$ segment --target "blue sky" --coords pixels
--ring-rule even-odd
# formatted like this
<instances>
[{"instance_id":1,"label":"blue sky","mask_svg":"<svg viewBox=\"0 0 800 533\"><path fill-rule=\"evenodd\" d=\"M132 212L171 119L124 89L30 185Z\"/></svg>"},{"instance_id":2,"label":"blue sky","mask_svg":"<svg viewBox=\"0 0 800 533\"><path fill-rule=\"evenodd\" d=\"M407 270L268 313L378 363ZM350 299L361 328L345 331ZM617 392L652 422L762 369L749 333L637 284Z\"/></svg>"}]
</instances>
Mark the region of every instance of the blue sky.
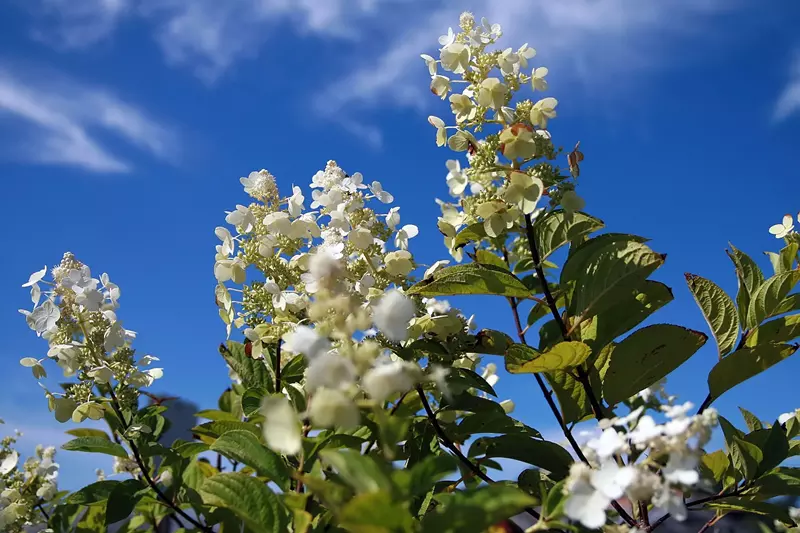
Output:
<instances>
[{"instance_id":1,"label":"blue sky","mask_svg":"<svg viewBox=\"0 0 800 533\"><path fill-rule=\"evenodd\" d=\"M0 5L0 175L5 187L0 203L8 259L0 264L0 322L2 326L0 417L27 433L23 443L64 441L63 428L50 419L42 393L19 358L44 355L47 347L28 328L16 309L30 306L26 291L19 287L33 270L56 264L67 249L99 273L107 272L122 289L120 316L128 328L139 331L138 350L160 356L166 373L158 388L211 407L228 380L216 347L225 334L213 301L214 227L222 223L225 211L246 200L237 179L252 170L269 168L286 192L292 183L305 185L329 158L384 184L402 208L403 221L422 228L411 247L425 264L447 255L434 224L439 213L434 197L446 198L444 161L453 155L436 147L425 115L450 112L427 91L426 70L418 54L436 52L436 40L465 8L503 24L509 47L528 42L537 49L536 66L549 66L550 94L559 98L559 117L550 126L557 143L570 146L579 140L586 156L579 188L590 212L604 220L610 230L651 236L653 248L670 256L656 277L673 287L677 298L654 319L707 330L684 283L683 272L700 274L735 292L735 277L724 250L729 240L770 268L761 252L780 248L766 229L784 214L800 211L800 38L796 36L800 7L793 1L706 0L349 0L10 0ZM716 406L737 421L736 405L745 404L761 417L770 419L798 406L792 377L800 372L800 359L794 359L724 396ZM528 376L504 376L499 388L518 403L517 416L553 437L555 425ZM698 403L705 397L705 377L717 358L709 345L671 378L670 391ZM477 315L480 326L513 331L506 304L478 298L452 302ZM61 451L66 485L91 479L86 467L107 464Z\"/></svg>"}]
</instances>

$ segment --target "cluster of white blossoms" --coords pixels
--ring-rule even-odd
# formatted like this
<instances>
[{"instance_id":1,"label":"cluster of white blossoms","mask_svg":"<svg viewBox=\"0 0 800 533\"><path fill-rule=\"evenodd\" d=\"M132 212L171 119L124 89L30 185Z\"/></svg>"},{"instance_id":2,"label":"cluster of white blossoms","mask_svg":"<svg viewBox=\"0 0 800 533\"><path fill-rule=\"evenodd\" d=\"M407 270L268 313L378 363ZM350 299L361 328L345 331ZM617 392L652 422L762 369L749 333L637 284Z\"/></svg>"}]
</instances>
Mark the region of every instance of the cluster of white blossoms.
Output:
<instances>
[{"instance_id":1,"label":"cluster of white blossoms","mask_svg":"<svg viewBox=\"0 0 800 533\"><path fill-rule=\"evenodd\" d=\"M769 232L777 238L779 239L784 238L796 232L794 231L795 227L793 217L789 214L785 214L780 223L773 225L769 228ZM800 213L798 213L797 218L798 222L800 222Z\"/></svg>"},{"instance_id":2,"label":"cluster of white blossoms","mask_svg":"<svg viewBox=\"0 0 800 533\"><path fill-rule=\"evenodd\" d=\"M30 527L46 523L45 515L41 511L41 506L54 499L58 491L56 482L59 466L54 460L56 450L52 447L37 446L35 456L31 456L20 465L20 455L13 447L17 438L10 436L0 440L0 530L10 533L24 532ZM17 437L21 435L17 431Z\"/></svg>"},{"instance_id":3,"label":"cluster of white blossoms","mask_svg":"<svg viewBox=\"0 0 800 533\"><path fill-rule=\"evenodd\" d=\"M218 283L216 295L221 317L228 327L243 327L250 357L263 360L266 347L280 344L281 366L300 353L308 362L303 391L308 398L306 411L297 413L285 393L266 397L263 404L265 440L271 448L291 455L300 451L303 418L317 428L332 427L351 428L361 421L356 401L366 398L379 405L427 380L444 387L445 370L429 362L425 370L415 361L402 360L393 353L419 337L442 340L468 336L474 324L446 302L405 295L417 265L409 248L419 229L411 224L401 225L398 206L379 213L375 208L393 203L393 196L376 181L366 184L360 173L348 174L332 161L312 177L310 210L305 209L306 197L297 185L288 198L281 198L274 177L264 169L240 180L248 194L256 201L247 206L240 205L225 218L235 229L216 228L219 239L214 270ZM449 262L440 261L425 270L426 278Z\"/></svg>"},{"instance_id":4,"label":"cluster of white blossoms","mask_svg":"<svg viewBox=\"0 0 800 533\"><path fill-rule=\"evenodd\" d=\"M519 226L524 214L534 218L542 211L538 206L543 195L549 195L552 205L560 205L568 212L583 209L583 202L574 191L574 184L559 174L550 162L557 154L547 130L549 120L556 117L557 99L548 97L535 101L525 99L512 103L515 94L527 88L534 92L546 90L548 68L530 65L537 52L524 43L519 49L488 50L502 34L500 26L483 20L478 24L469 12L460 16L460 32L455 34L451 28L440 40L439 60L425 54L421 55L431 74L431 91L443 99L448 98L456 123L448 126L440 117L430 116L428 120L436 129L436 141L439 146L447 145L455 151L467 153L468 167L464 168L458 160L448 160L446 180L450 194L458 200L455 204L438 201L443 212L437 226L445 238L445 243L455 261L461 261L463 251L456 241L457 232L465 225L482 223L485 234L494 239ZM578 177L578 163L583 157L575 148L569 159L572 177ZM478 141L475 133L490 132ZM463 85L460 93L453 87Z\"/></svg>"},{"instance_id":5,"label":"cluster of white blossoms","mask_svg":"<svg viewBox=\"0 0 800 533\"><path fill-rule=\"evenodd\" d=\"M606 523L606 511L611 502L626 495L633 501L646 501L670 513L678 520L685 520L687 512L684 502L684 493L701 483L697 469L703 446L707 443L717 422L717 412L710 408L697 415L688 415L693 405L689 402L679 405L665 405L659 406L666 420L660 424L640 406L624 417L602 420L599 424L601 433L587 442L584 452L591 465L580 462L574 463L564 487L567 499L564 511L568 517L591 529L600 528ZM624 465L623 456L633 458L629 464Z\"/></svg>"},{"instance_id":6,"label":"cluster of white blossoms","mask_svg":"<svg viewBox=\"0 0 800 533\"><path fill-rule=\"evenodd\" d=\"M103 406L92 400L94 385L112 386L115 380L119 386L133 390L149 386L164 374L161 368L146 368L158 358L147 355L137 361L130 343L136 336L136 332L125 329L117 316L118 302L121 294L120 289L105 273L98 278L92 277L90 268L68 252L64 254L62 261L51 272L51 281L46 281L47 267L32 274L23 287L30 287L33 311L21 310L30 328L50 343L47 358L39 359L27 357L19 361L23 366L30 367L36 379L47 376L43 362L48 358L56 362L61 368L65 377L74 377L78 380L63 393L53 393L45 389L50 409L61 423L71 418L77 422L89 418L97 420L103 417Z\"/></svg>"}]
</instances>

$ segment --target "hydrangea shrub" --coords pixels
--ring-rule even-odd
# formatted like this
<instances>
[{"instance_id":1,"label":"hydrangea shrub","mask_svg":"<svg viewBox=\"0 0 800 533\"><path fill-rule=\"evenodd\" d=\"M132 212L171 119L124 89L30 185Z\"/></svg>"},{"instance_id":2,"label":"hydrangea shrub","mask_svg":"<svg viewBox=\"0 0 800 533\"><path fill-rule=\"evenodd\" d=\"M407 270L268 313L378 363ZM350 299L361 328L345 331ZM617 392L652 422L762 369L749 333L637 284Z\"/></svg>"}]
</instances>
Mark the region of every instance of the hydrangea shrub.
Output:
<instances>
[{"instance_id":1,"label":"hydrangea shrub","mask_svg":"<svg viewBox=\"0 0 800 533\"><path fill-rule=\"evenodd\" d=\"M546 95L548 69L537 64L532 47L500 48L501 28L463 13L458 27L440 38L439 58L421 55L431 75L430 91L450 104L452 118L429 117L436 144L466 156L446 161L449 202L437 200L442 213L437 223L449 258L421 266L411 251L420 228L405 222L388 189L331 161L312 178L309 190L292 185L290 197L281 197L275 177L263 169L239 180L250 200L227 213L225 226L216 227L215 297L228 337L218 348L233 381L214 409L203 410L192 441L162 442L168 415L158 403L140 409L138 400L163 372L152 355L138 356L132 346L136 333L124 328L117 314L121 291L105 274L95 279L89 267L67 252L56 267L35 272L28 281L34 309L23 312L30 328L50 345L45 357L22 359L38 380L56 362L67 380L60 391L43 390L57 421L105 420L109 430L75 429L64 449L114 456L114 474L72 493L57 491L50 447L21 465L11 437L0 446L0 525L13 533L35 524L57 533L71 531L152 531L165 520L195 532L483 532L522 512L531 517L531 531L653 532L668 520L685 520L692 511L714 511L706 530L732 511L764 516L764 530L798 531L798 510L775 504L776 497L800 495L800 469L789 465L798 452L799 412L786 412L764 422L742 408L745 427L719 415L712 405L723 394L795 353L800 332L799 238L790 215L768 230L786 246L769 256L774 272L765 274L751 257L731 245L729 253L740 286L733 297L709 280L687 273L687 284L708 324L708 333L666 323L641 324L674 298L670 288L650 277L667 259L638 235L607 232L576 191L583 155L578 144L567 153L553 143L547 125L557 117L558 100ZM514 403L497 395L498 364L540 390L564 438L563 446L514 418ZM719 355L697 406L666 393L664 380L708 342L715 343ZM508 332L484 329L442 298L463 295L498 298L508 303ZM517 480L501 479L500 459L528 464ZM725 449L707 450L713 431L724 433Z\"/></svg>"}]
</instances>

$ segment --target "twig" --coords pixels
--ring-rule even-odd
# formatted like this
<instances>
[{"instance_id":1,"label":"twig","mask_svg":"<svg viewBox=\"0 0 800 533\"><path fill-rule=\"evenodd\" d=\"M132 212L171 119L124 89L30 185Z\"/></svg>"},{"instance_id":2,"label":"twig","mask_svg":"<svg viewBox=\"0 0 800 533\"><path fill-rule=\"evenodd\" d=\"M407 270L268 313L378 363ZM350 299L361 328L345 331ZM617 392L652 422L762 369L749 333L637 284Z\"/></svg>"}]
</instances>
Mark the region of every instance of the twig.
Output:
<instances>
[{"instance_id":1,"label":"twig","mask_svg":"<svg viewBox=\"0 0 800 533\"><path fill-rule=\"evenodd\" d=\"M37 502L36 506L41 512L45 518L46 521L49 522L50 518L49 514L47 513L42 504L42 501L38 501L40 502Z\"/></svg>"},{"instance_id":2,"label":"twig","mask_svg":"<svg viewBox=\"0 0 800 533\"><path fill-rule=\"evenodd\" d=\"M275 356L275 392L280 394L282 389L281 382L281 350L282 342L279 338L277 345Z\"/></svg>"},{"instance_id":3,"label":"twig","mask_svg":"<svg viewBox=\"0 0 800 533\"><path fill-rule=\"evenodd\" d=\"M480 468L464 455L458 447L446 434L439 424L422 387L418 385L416 389L428 418L432 425L441 443L447 448L476 476L487 483L492 484L496 482L493 479L483 472ZM539 521L542 516L534 509L529 507L524 510Z\"/></svg>"},{"instance_id":4,"label":"twig","mask_svg":"<svg viewBox=\"0 0 800 533\"><path fill-rule=\"evenodd\" d=\"M699 529L697 533L703 533L705 532L722 518L722 516L714 516Z\"/></svg>"},{"instance_id":5,"label":"twig","mask_svg":"<svg viewBox=\"0 0 800 533\"><path fill-rule=\"evenodd\" d=\"M535 270L543 291L547 304L564 340L569 342L570 336L569 331L563 318L559 312L557 304L550 290L542 265L541 257L538 250L533 229L533 222L529 214L525 214L525 231ZM552 393L548 390L539 374L534 375L541 389L565 436L568 440L578 456L585 463L589 464L565 423L552 397ZM602 407L593 392L588 375L580 364L576 368L578 381L582 384L596 419L600 420L604 418ZM631 526L636 526L637 522L629 514L616 500L612 500L612 506L626 523ZM518 329L518 333L522 333L518 310L514 307L515 321ZM524 334L519 339L525 344ZM504 256L508 262L508 255L504 251Z\"/></svg>"},{"instance_id":6,"label":"twig","mask_svg":"<svg viewBox=\"0 0 800 533\"><path fill-rule=\"evenodd\" d=\"M150 475L148 469L143 460L137 447L131 438L125 437L133 454L134 459L141 471L144 478L147 483L161 500L178 514L193 525L206 533L213 533L213 529L190 516L177 505L161 491ZM109 385L108 390L112 401L111 405L118 417L124 429L127 430L128 426L121 411L120 405L113 391L113 387Z\"/></svg>"},{"instance_id":7,"label":"twig","mask_svg":"<svg viewBox=\"0 0 800 533\"><path fill-rule=\"evenodd\" d=\"M710 496L697 499L686 503L687 508L696 506L726 498L727 497L738 495L744 487L737 487L736 489L730 492L726 493L721 492L715 495ZM659 526L670 518L672 516L668 513L661 517L650 527L645 531L652 532Z\"/></svg>"}]
</instances>

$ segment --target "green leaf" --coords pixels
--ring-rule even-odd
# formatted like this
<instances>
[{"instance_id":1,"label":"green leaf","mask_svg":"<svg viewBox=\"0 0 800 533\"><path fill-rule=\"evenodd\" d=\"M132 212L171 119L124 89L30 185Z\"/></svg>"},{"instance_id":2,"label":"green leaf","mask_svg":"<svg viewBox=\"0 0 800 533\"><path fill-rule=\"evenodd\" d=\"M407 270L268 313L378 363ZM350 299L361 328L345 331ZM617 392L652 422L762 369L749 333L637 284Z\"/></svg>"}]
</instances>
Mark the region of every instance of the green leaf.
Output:
<instances>
[{"instance_id":1,"label":"green leaf","mask_svg":"<svg viewBox=\"0 0 800 533\"><path fill-rule=\"evenodd\" d=\"M105 505L94 505L88 507L80 520L75 527L75 533L106 533L107 531L105 520Z\"/></svg>"},{"instance_id":2,"label":"green leaf","mask_svg":"<svg viewBox=\"0 0 800 533\"><path fill-rule=\"evenodd\" d=\"M721 511L735 511L756 514L768 517L772 519L778 519L787 523L791 523L791 520L786 509L782 506L766 502L753 500L742 497L729 497L727 498L705 504L705 507Z\"/></svg>"},{"instance_id":3,"label":"green leaf","mask_svg":"<svg viewBox=\"0 0 800 533\"><path fill-rule=\"evenodd\" d=\"M729 449L734 437L744 439L745 435L742 431L738 429L729 421L724 417L718 415L718 420L723 431L724 436L726 443Z\"/></svg>"},{"instance_id":4,"label":"green leaf","mask_svg":"<svg viewBox=\"0 0 800 533\"><path fill-rule=\"evenodd\" d=\"M736 270L739 287L736 300L740 321L744 325L747 321L748 309L752 296L764 281L764 276L757 264L746 254L738 250L730 243L730 250L726 252L734 264Z\"/></svg>"},{"instance_id":5,"label":"green leaf","mask_svg":"<svg viewBox=\"0 0 800 533\"><path fill-rule=\"evenodd\" d=\"M702 277L687 273L685 276L690 289L708 324L716 341L720 358L734 350L739 333L739 325L737 312L735 304L725 292L713 282Z\"/></svg>"},{"instance_id":6,"label":"green leaf","mask_svg":"<svg viewBox=\"0 0 800 533\"><path fill-rule=\"evenodd\" d=\"M344 449L333 450L327 449L321 451L319 455L323 461L334 468L342 479L358 493L364 493L385 491L392 492L393 485L382 464L378 463L373 457L361 455L360 450Z\"/></svg>"},{"instance_id":7,"label":"green leaf","mask_svg":"<svg viewBox=\"0 0 800 533\"><path fill-rule=\"evenodd\" d=\"M96 437L79 437L64 444L60 447L64 450L106 454L122 458L128 458L128 452L120 445L110 441L107 438L94 436Z\"/></svg>"},{"instance_id":8,"label":"green leaf","mask_svg":"<svg viewBox=\"0 0 800 533\"><path fill-rule=\"evenodd\" d=\"M138 501L143 497L143 494L136 495L145 487L138 479L127 479L118 484L109 495L106 507L105 523L108 525L116 523L129 517Z\"/></svg>"},{"instance_id":9,"label":"green leaf","mask_svg":"<svg viewBox=\"0 0 800 533\"><path fill-rule=\"evenodd\" d=\"M429 456L413 466L410 470L401 470L396 472L409 473L405 491L411 497L423 495L430 490L443 477L451 473L456 472L458 467L457 462L453 456L448 454Z\"/></svg>"},{"instance_id":10,"label":"green leaf","mask_svg":"<svg viewBox=\"0 0 800 533\"><path fill-rule=\"evenodd\" d=\"M522 344L515 344L510 347L506 356L508 360L506 367L510 373L535 373L558 370L563 370L580 365L591 355L591 348L582 342L574 341L558 343L546 352L542 353Z\"/></svg>"},{"instance_id":11,"label":"green leaf","mask_svg":"<svg viewBox=\"0 0 800 533\"><path fill-rule=\"evenodd\" d=\"M207 409L196 413L196 417L202 418L213 421L232 421L237 422L241 421L241 418L231 413L219 410Z\"/></svg>"},{"instance_id":12,"label":"green leaf","mask_svg":"<svg viewBox=\"0 0 800 533\"><path fill-rule=\"evenodd\" d=\"M422 533L447 533L480 532L501 521L517 514L529 506L534 504L536 500L515 487L498 484L480 487L474 490L454 493L432 512L426 515L422 522Z\"/></svg>"},{"instance_id":13,"label":"green leaf","mask_svg":"<svg viewBox=\"0 0 800 533\"><path fill-rule=\"evenodd\" d=\"M745 480L751 480L755 478L758 471L758 466L763 458L763 453L757 446L735 436L730 444L730 452L732 464Z\"/></svg>"},{"instance_id":14,"label":"green leaf","mask_svg":"<svg viewBox=\"0 0 800 533\"><path fill-rule=\"evenodd\" d=\"M278 498L264 483L255 478L239 473L223 473L205 479L199 491L206 504L230 510L243 520L252 533L284 533L288 528L287 512Z\"/></svg>"},{"instance_id":15,"label":"green leaf","mask_svg":"<svg viewBox=\"0 0 800 533\"><path fill-rule=\"evenodd\" d=\"M582 236L587 235L603 228L605 223L598 219L581 212L576 212L570 215L561 210L557 210L549 212L534 222L534 233L540 256L543 261L561 247Z\"/></svg>"},{"instance_id":16,"label":"green leaf","mask_svg":"<svg viewBox=\"0 0 800 533\"><path fill-rule=\"evenodd\" d=\"M478 222L467 226L458 232L454 240L453 245L454 249L460 248L471 242L478 242L487 236L486 234L483 222Z\"/></svg>"},{"instance_id":17,"label":"green leaf","mask_svg":"<svg viewBox=\"0 0 800 533\"><path fill-rule=\"evenodd\" d=\"M763 424L754 414L747 410L741 407L738 407L744 419L747 426L750 431L754 431L763 429Z\"/></svg>"},{"instance_id":18,"label":"green leaf","mask_svg":"<svg viewBox=\"0 0 800 533\"><path fill-rule=\"evenodd\" d=\"M758 475L763 475L781 464L789 456L789 443L786 435L781 425L775 424L768 430L762 430L767 432L766 439L760 447L763 457L758 466Z\"/></svg>"},{"instance_id":19,"label":"green leaf","mask_svg":"<svg viewBox=\"0 0 800 533\"><path fill-rule=\"evenodd\" d=\"M613 405L627 399L668 375L692 356L707 341L707 336L703 333L674 325L660 324L646 327L636 331L617 345L610 354L610 360L608 368L603 379L603 396L609 404Z\"/></svg>"},{"instance_id":20,"label":"green leaf","mask_svg":"<svg viewBox=\"0 0 800 533\"><path fill-rule=\"evenodd\" d=\"M784 300L789 293L800 280L800 270L792 270L792 271L774 276L763 283L752 296L749 304L747 318L747 327L751 329L757 326L764 320L779 314Z\"/></svg>"},{"instance_id":21,"label":"green leaf","mask_svg":"<svg viewBox=\"0 0 800 533\"><path fill-rule=\"evenodd\" d=\"M580 316L583 320L617 303L608 296L619 290L636 288L640 286L650 274L663 264L665 257L654 252L639 239L626 236L617 240L606 241L607 234L590 240L578 248L565 264L561 274L561 285L572 287L572 295L569 307L571 316ZM595 240L602 240L603 246L592 245Z\"/></svg>"},{"instance_id":22,"label":"green leaf","mask_svg":"<svg viewBox=\"0 0 800 533\"><path fill-rule=\"evenodd\" d=\"M266 389L259 387L248 388L242 396L241 402L243 414L249 417L256 413L260 410L261 402L266 395L270 394Z\"/></svg>"},{"instance_id":23,"label":"green leaf","mask_svg":"<svg viewBox=\"0 0 800 533\"><path fill-rule=\"evenodd\" d=\"M341 510L339 516L339 525L346 530L355 533L385 533L408 532L413 531L414 520L408 510L401 504L393 501L389 493L383 491L355 495Z\"/></svg>"},{"instance_id":24,"label":"green leaf","mask_svg":"<svg viewBox=\"0 0 800 533\"><path fill-rule=\"evenodd\" d=\"M496 397L497 395L492 386L482 377L473 371L463 368L451 368L447 378L448 387L451 393L456 395L468 389L473 388Z\"/></svg>"},{"instance_id":25,"label":"green leaf","mask_svg":"<svg viewBox=\"0 0 800 533\"><path fill-rule=\"evenodd\" d=\"M192 432L196 435L214 438L218 438L223 434L232 430L242 430L247 431L257 436L261 435L258 427L251 423L236 421L211 421L192 428Z\"/></svg>"},{"instance_id":26,"label":"green leaf","mask_svg":"<svg viewBox=\"0 0 800 533\"><path fill-rule=\"evenodd\" d=\"M421 281L411 287L406 293L430 297L457 295L475 295L479 294L526 298L531 295L531 291L517 278L506 270L495 266L476 263L457 265L437 270L432 277Z\"/></svg>"},{"instance_id":27,"label":"green leaf","mask_svg":"<svg viewBox=\"0 0 800 533\"><path fill-rule=\"evenodd\" d=\"M590 346L595 353L599 352L602 348L615 339L633 329L656 311L674 299L671 289L662 283L650 280L646 280L641 286L633 289L623 288L610 295L614 302L600 314L589 318L581 322L579 330L580 340Z\"/></svg>"},{"instance_id":28,"label":"green leaf","mask_svg":"<svg viewBox=\"0 0 800 533\"><path fill-rule=\"evenodd\" d=\"M97 437L104 438L110 441L111 439L105 431L100 430L92 428L76 428L65 431L65 433L75 437Z\"/></svg>"},{"instance_id":29,"label":"green leaf","mask_svg":"<svg viewBox=\"0 0 800 533\"><path fill-rule=\"evenodd\" d=\"M701 474L704 474L702 478L708 478L713 479L716 483L720 483L730 464L728 457L723 450L718 450L714 452L705 454L701 457L700 466Z\"/></svg>"},{"instance_id":30,"label":"green leaf","mask_svg":"<svg viewBox=\"0 0 800 533\"><path fill-rule=\"evenodd\" d=\"M550 471L552 479L560 479L566 476L570 466L574 461L569 452L561 446L555 443L519 435L505 435L497 437L482 437L472 443L469 450L469 457L476 457L483 454L488 458L498 457L513 459Z\"/></svg>"},{"instance_id":31,"label":"green leaf","mask_svg":"<svg viewBox=\"0 0 800 533\"><path fill-rule=\"evenodd\" d=\"M107 500L111 492L122 482L115 480L103 480L90 484L71 494L65 498L65 503L70 504L86 505Z\"/></svg>"},{"instance_id":32,"label":"green leaf","mask_svg":"<svg viewBox=\"0 0 800 533\"><path fill-rule=\"evenodd\" d=\"M795 353L797 346L782 344L763 344L752 348L741 348L717 363L712 369L708 377L709 393L714 400L730 389L764 371Z\"/></svg>"},{"instance_id":33,"label":"green leaf","mask_svg":"<svg viewBox=\"0 0 800 533\"><path fill-rule=\"evenodd\" d=\"M504 355L509 346L514 342L510 336L502 332L493 330L483 329L476 336L476 345L471 349L476 353L495 355Z\"/></svg>"},{"instance_id":34,"label":"green leaf","mask_svg":"<svg viewBox=\"0 0 800 533\"><path fill-rule=\"evenodd\" d=\"M796 258L798 250L798 243L792 243L783 248L779 254L771 252L764 252L769 258L775 274L781 274L792 270L793 264Z\"/></svg>"},{"instance_id":35,"label":"green leaf","mask_svg":"<svg viewBox=\"0 0 800 533\"><path fill-rule=\"evenodd\" d=\"M193 457L198 454L209 450L209 445L205 443L201 442L185 442L175 447L174 450L177 453L182 457L189 458Z\"/></svg>"},{"instance_id":36,"label":"green leaf","mask_svg":"<svg viewBox=\"0 0 800 533\"><path fill-rule=\"evenodd\" d=\"M745 344L748 347L754 347L760 344L789 342L800 337L800 315L796 314L777 318L764 323L753 329L747 337Z\"/></svg>"},{"instance_id":37,"label":"green leaf","mask_svg":"<svg viewBox=\"0 0 800 533\"><path fill-rule=\"evenodd\" d=\"M261 387L270 392L274 392L274 380L263 359L253 359L247 355L243 344L232 341L228 341L227 345L220 345L219 351L227 363L240 378L243 386L248 388L255 387Z\"/></svg>"},{"instance_id":38,"label":"green leaf","mask_svg":"<svg viewBox=\"0 0 800 533\"><path fill-rule=\"evenodd\" d=\"M226 432L221 436L210 446L210 450L218 452L232 460L242 463L254 469L258 475L266 477L273 481L284 490L288 489L290 479L289 472L281 456L263 446L258 437L249 431L237 430L232 430Z\"/></svg>"},{"instance_id":39,"label":"green leaf","mask_svg":"<svg viewBox=\"0 0 800 533\"><path fill-rule=\"evenodd\" d=\"M504 270L508 270L508 266L503 259L497 255L493 253L483 249L479 249L476 253L476 258L477 262L481 264L494 266Z\"/></svg>"},{"instance_id":40,"label":"green leaf","mask_svg":"<svg viewBox=\"0 0 800 533\"><path fill-rule=\"evenodd\" d=\"M800 496L800 469L789 467L779 467L772 472L756 480L753 486L752 492L761 496L765 496L769 497L776 496Z\"/></svg>"}]
</instances>

